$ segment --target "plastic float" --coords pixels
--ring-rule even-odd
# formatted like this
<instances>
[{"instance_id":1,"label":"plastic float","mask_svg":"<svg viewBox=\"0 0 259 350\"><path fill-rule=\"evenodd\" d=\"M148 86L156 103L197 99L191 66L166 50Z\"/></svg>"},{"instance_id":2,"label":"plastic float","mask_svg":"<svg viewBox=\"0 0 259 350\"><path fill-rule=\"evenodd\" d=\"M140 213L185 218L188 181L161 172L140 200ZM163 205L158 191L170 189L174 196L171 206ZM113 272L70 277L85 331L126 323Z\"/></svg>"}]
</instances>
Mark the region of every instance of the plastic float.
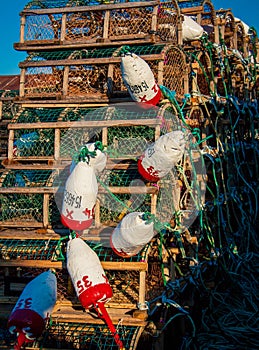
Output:
<instances>
[{"instance_id":1,"label":"plastic float","mask_svg":"<svg viewBox=\"0 0 259 350\"><path fill-rule=\"evenodd\" d=\"M124 348L124 347L106 310L104 304L110 300L113 294L112 289L110 285L97 255L79 236L75 238L71 238L67 244L67 269L75 289L77 295L82 306L86 309L94 308L97 310L99 317L103 319L107 324L120 350Z\"/></svg>"},{"instance_id":2,"label":"plastic float","mask_svg":"<svg viewBox=\"0 0 259 350\"><path fill-rule=\"evenodd\" d=\"M75 166L68 178L65 185L64 195L63 199L61 217L61 221L64 225L72 230L81 231L90 227L93 221L95 204L97 199L98 187L97 181L94 169L84 161L79 161Z\"/></svg>"},{"instance_id":3,"label":"plastic float","mask_svg":"<svg viewBox=\"0 0 259 350\"><path fill-rule=\"evenodd\" d=\"M111 246L114 252L118 255L122 257L127 258L138 254L141 249L148 243L149 243L154 236L154 226L152 221L148 215L142 212L134 212L126 215L119 224L114 230L111 236L110 241Z\"/></svg>"},{"instance_id":4,"label":"plastic float","mask_svg":"<svg viewBox=\"0 0 259 350\"><path fill-rule=\"evenodd\" d=\"M156 83L154 75L146 61L144 60L134 53L126 52L121 58L121 67L122 77L123 81L126 86L131 97L135 102L152 105L156 105L160 102L161 93L160 89L157 83Z\"/></svg>"},{"instance_id":5,"label":"plastic float","mask_svg":"<svg viewBox=\"0 0 259 350\"><path fill-rule=\"evenodd\" d=\"M27 284L19 298L8 320L8 328L11 334L17 333L17 342L14 348L15 350L19 350L27 343L31 343L38 337L41 335L45 327L46 322L50 315L56 302L57 294L57 282L55 274L49 270L42 273L36 277L30 282Z\"/></svg>"},{"instance_id":6,"label":"plastic float","mask_svg":"<svg viewBox=\"0 0 259 350\"><path fill-rule=\"evenodd\" d=\"M148 146L143 155L139 158L138 163L138 171L145 179L149 181L156 182L163 177L169 173L169 172L177 163L182 158L184 151L186 143L185 139L184 134L181 130L176 130L161 136L156 142L149 146Z\"/></svg>"}]
</instances>

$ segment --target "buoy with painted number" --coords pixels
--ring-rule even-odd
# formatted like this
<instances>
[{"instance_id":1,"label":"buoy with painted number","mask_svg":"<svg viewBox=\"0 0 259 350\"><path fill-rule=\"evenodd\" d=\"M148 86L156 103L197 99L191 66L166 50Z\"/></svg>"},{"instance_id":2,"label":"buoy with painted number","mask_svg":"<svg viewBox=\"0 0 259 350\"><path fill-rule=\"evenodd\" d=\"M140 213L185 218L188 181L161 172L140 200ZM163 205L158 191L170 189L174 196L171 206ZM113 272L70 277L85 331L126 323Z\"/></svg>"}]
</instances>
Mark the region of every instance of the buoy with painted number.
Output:
<instances>
[{"instance_id":1,"label":"buoy with painted number","mask_svg":"<svg viewBox=\"0 0 259 350\"><path fill-rule=\"evenodd\" d=\"M64 225L72 230L79 231L89 228L92 224L94 216L94 210L97 198L98 188L97 180L94 169L84 161L79 161L75 166L68 178L66 182L65 187L63 199L61 217L61 221Z\"/></svg>"},{"instance_id":2,"label":"buoy with painted number","mask_svg":"<svg viewBox=\"0 0 259 350\"><path fill-rule=\"evenodd\" d=\"M17 342L14 348L15 350L19 350L24 344L33 342L38 337L41 335L45 327L46 322L51 314L57 299L57 282L55 274L50 270L42 273L36 277L26 285L15 306L12 311L7 324L9 331L13 334L17 333Z\"/></svg>"},{"instance_id":3,"label":"buoy with painted number","mask_svg":"<svg viewBox=\"0 0 259 350\"><path fill-rule=\"evenodd\" d=\"M122 78L133 101L145 104L153 105L157 105L160 101L161 93L160 89L157 83L156 83L154 75L147 62L137 55L131 52L127 52L122 55L121 60L121 66Z\"/></svg>"},{"instance_id":4,"label":"buoy with painted number","mask_svg":"<svg viewBox=\"0 0 259 350\"><path fill-rule=\"evenodd\" d=\"M145 179L149 181L156 182L160 179L167 175L172 168L179 162L183 155L186 143L185 137L184 133L180 130L176 130L161 136L161 137L152 144L148 146L144 153L138 160L138 171Z\"/></svg>"},{"instance_id":5,"label":"buoy with painted number","mask_svg":"<svg viewBox=\"0 0 259 350\"><path fill-rule=\"evenodd\" d=\"M110 243L113 250L116 254L122 257L127 258L136 255L145 245L151 241L154 236L154 226L153 222L148 215L142 212L133 212L126 215L117 226L114 230L110 238Z\"/></svg>"},{"instance_id":6,"label":"buoy with painted number","mask_svg":"<svg viewBox=\"0 0 259 350\"><path fill-rule=\"evenodd\" d=\"M112 289L105 274L98 256L81 237L74 237L76 238L71 238L67 244L67 268L77 295L82 306L86 309L94 308L97 310L98 314L107 324L119 348L124 349L123 345L109 316L105 308L104 304L110 300L113 294Z\"/></svg>"}]
</instances>

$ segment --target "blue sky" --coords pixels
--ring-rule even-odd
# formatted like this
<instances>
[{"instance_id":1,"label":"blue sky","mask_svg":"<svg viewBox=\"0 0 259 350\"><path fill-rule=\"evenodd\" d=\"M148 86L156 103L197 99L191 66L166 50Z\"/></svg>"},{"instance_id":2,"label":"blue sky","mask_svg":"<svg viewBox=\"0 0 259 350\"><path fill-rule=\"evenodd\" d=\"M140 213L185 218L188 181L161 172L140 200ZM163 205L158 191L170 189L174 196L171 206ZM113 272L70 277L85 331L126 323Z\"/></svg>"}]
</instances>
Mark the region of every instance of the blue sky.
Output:
<instances>
[{"instance_id":1,"label":"blue sky","mask_svg":"<svg viewBox=\"0 0 259 350\"><path fill-rule=\"evenodd\" d=\"M0 12L0 31L1 35L0 40L1 53L0 60L0 75L5 75L20 74L20 71L18 67L19 62L24 60L27 54L13 50L13 44L19 41L20 20L19 13L30 0L4 0ZM238 17L250 26L254 26L259 34L259 0L248 0L244 1L240 0L211 0L216 9L223 8L231 8L235 17Z\"/></svg>"}]
</instances>

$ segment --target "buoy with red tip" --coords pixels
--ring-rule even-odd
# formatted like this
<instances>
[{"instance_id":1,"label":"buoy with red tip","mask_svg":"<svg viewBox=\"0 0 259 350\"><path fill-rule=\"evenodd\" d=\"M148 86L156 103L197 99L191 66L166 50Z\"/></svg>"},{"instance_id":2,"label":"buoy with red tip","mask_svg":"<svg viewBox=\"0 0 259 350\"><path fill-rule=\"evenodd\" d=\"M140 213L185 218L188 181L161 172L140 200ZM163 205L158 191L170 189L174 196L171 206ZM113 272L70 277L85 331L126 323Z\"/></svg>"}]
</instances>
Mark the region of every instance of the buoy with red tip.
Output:
<instances>
[{"instance_id":1,"label":"buoy with red tip","mask_svg":"<svg viewBox=\"0 0 259 350\"><path fill-rule=\"evenodd\" d=\"M75 166L68 178L66 182L62 206L61 221L64 225L72 230L79 231L89 228L92 224L94 216L94 210L97 198L98 190L98 186L96 177L94 169L90 165L83 161L79 161Z\"/></svg>"},{"instance_id":2,"label":"buoy with red tip","mask_svg":"<svg viewBox=\"0 0 259 350\"><path fill-rule=\"evenodd\" d=\"M155 80L154 75L147 62L137 55L133 53L129 52L125 52L121 57L121 69L123 82L124 82L133 101L138 102L144 104L152 105L156 105L159 103L161 96L161 92L159 87Z\"/></svg>"},{"instance_id":3,"label":"buoy with red tip","mask_svg":"<svg viewBox=\"0 0 259 350\"><path fill-rule=\"evenodd\" d=\"M106 322L116 342L120 349L123 349L123 345L109 316L105 308L104 304L110 300L113 294L112 289L110 285L97 255L88 245L83 239L79 237L71 238L67 244L67 269L75 289L77 295L82 306L86 309L95 308L98 312L99 316Z\"/></svg>"},{"instance_id":4,"label":"buoy with red tip","mask_svg":"<svg viewBox=\"0 0 259 350\"><path fill-rule=\"evenodd\" d=\"M159 139L155 141L152 145L148 146L144 153L138 160L138 169L139 173L143 176L143 178L149 181L156 182L168 174L173 167L180 161L184 153L186 142L184 133L180 130L176 130L161 136Z\"/></svg>"},{"instance_id":5,"label":"buoy with red tip","mask_svg":"<svg viewBox=\"0 0 259 350\"><path fill-rule=\"evenodd\" d=\"M38 337L41 335L45 327L47 321L51 314L57 299L57 282L55 274L50 270L42 273L29 282L24 289L10 315L7 324L9 331L13 334L17 333L17 342L14 348L15 350L19 350L27 343L31 343Z\"/></svg>"},{"instance_id":6,"label":"buoy with red tip","mask_svg":"<svg viewBox=\"0 0 259 350\"><path fill-rule=\"evenodd\" d=\"M154 236L154 225L150 215L146 214L142 212L133 212L126 215L119 224L114 230L110 238L110 243L113 250L116 254L122 257L127 258L136 255L145 245L151 241Z\"/></svg>"}]
</instances>

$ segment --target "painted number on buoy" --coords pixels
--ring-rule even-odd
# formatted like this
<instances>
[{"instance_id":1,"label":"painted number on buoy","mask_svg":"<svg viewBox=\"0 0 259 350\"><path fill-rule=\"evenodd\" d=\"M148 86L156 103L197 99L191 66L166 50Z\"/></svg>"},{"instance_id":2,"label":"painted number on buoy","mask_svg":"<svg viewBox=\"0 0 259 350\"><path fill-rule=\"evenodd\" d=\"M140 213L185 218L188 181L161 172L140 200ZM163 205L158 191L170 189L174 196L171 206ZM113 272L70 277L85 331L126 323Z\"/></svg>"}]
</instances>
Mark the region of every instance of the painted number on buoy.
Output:
<instances>
[{"instance_id":1,"label":"painted number on buoy","mask_svg":"<svg viewBox=\"0 0 259 350\"><path fill-rule=\"evenodd\" d=\"M154 176L158 176L159 174L160 173L156 170L155 170L153 166L151 166L147 168L147 172L151 175Z\"/></svg>"},{"instance_id":2,"label":"painted number on buoy","mask_svg":"<svg viewBox=\"0 0 259 350\"><path fill-rule=\"evenodd\" d=\"M19 299L18 303L17 304L15 309L30 309L32 305L32 298L28 298L24 299Z\"/></svg>"},{"instance_id":3,"label":"painted number on buoy","mask_svg":"<svg viewBox=\"0 0 259 350\"><path fill-rule=\"evenodd\" d=\"M85 290L92 286L92 281L89 281L89 276L85 275L87 276L83 276L82 279L77 281L76 284L78 289L78 293L79 295L85 291L83 290Z\"/></svg>"},{"instance_id":4,"label":"painted number on buoy","mask_svg":"<svg viewBox=\"0 0 259 350\"><path fill-rule=\"evenodd\" d=\"M142 81L140 84L132 85L127 84L128 87L133 94L138 94L142 92L146 92L149 88L148 83L147 85L146 81Z\"/></svg>"},{"instance_id":5,"label":"painted number on buoy","mask_svg":"<svg viewBox=\"0 0 259 350\"><path fill-rule=\"evenodd\" d=\"M76 208L80 208L81 206L82 196L76 196L69 192L70 191L65 190L64 193L64 202L69 205L73 207L74 206Z\"/></svg>"}]
</instances>

